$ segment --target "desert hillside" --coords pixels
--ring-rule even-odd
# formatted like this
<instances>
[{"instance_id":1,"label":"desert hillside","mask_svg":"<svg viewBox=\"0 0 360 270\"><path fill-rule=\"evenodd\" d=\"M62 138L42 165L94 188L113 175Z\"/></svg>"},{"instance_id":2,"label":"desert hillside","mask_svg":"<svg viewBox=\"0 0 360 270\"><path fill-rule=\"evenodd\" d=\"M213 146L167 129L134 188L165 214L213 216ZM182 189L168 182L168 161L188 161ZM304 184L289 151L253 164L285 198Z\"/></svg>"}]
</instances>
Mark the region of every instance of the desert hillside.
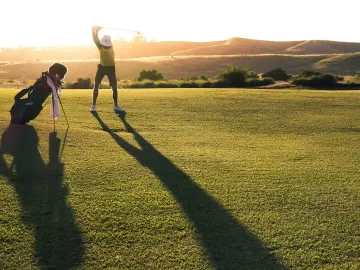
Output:
<instances>
[{"instance_id":1,"label":"desert hillside","mask_svg":"<svg viewBox=\"0 0 360 270\"><path fill-rule=\"evenodd\" d=\"M360 43L328 41L320 40L296 41L288 41L284 42L274 41L257 40L242 38L233 38L228 40L208 42L186 42L182 41L162 42L132 43L117 41L114 42L115 53L117 58L136 58L160 56L203 55L212 55L275 54L293 54L297 55L320 54L339 54L360 52ZM87 46L48 47L34 48L7 48L0 49L0 61L8 61L12 62L57 60L61 61L66 60L72 60L93 59L98 57L98 53L94 44Z\"/></svg>"},{"instance_id":2,"label":"desert hillside","mask_svg":"<svg viewBox=\"0 0 360 270\"><path fill-rule=\"evenodd\" d=\"M223 55L246 54L298 54L302 55L311 54L339 54L360 52L360 43L342 42L318 40L296 41L284 42L268 41L239 38L234 38L219 44L214 44L197 48L193 48L186 50L174 52L173 55Z\"/></svg>"},{"instance_id":3,"label":"desert hillside","mask_svg":"<svg viewBox=\"0 0 360 270\"><path fill-rule=\"evenodd\" d=\"M345 75L360 72L360 43L341 42L317 40L305 41L291 41L283 42L256 40L241 38L233 38L225 41L203 42L154 42L133 44L119 41L113 42L116 55L116 61L117 75L119 79L135 79L143 69L155 69L162 73L166 79L176 79L203 75L211 77L217 75L230 66L246 66L261 74L274 68L282 68L291 74L295 74L304 69L313 69L321 71ZM27 48L9 48L0 50L0 79L30 80L39 76L42 71L46 71L50 64L56 61L66 64L69 69L67 80L74 80L85 77L94 78L98 61L98 51L94 46Z\"/></svg>"},{"instance_id":4,"label":"desert hillside","mask_svg":"<svg viewBox=\"0 0 360 270\"><path fill-rule=\"evenodd\" d=\"M142 69L155 69L161 72L166 79L177 79L204 75L210 77L215 76L222 72L231 66L247 66L259 73L265 72L275 67L280 67L286 70L290 73L294 74L303 69L311 68L318 62L327 58L327 56L316 55L304 56L282 55L258 55L226 56L219 55L217 56L178 56L156 57L129 59L117 59L116 64L117 75L119 79L136 79ZM5 79L10 78L20 80L32 79L37 77L51 65L52 61L45 61L41 62L36 62L6 63L0 64L0 79ZM94 78L98 61L97 59L83 61L61 61L67 66L69 71L65 79L72 81L82 77Z\"/></svg>"}]
</instances>

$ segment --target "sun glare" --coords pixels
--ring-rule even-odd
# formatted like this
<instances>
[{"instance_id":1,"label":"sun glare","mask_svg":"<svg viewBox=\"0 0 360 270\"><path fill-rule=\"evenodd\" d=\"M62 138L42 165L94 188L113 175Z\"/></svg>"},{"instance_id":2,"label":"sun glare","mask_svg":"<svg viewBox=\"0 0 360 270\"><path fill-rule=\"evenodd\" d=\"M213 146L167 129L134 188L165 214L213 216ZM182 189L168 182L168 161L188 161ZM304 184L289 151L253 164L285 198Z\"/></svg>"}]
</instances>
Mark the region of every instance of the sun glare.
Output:
<instances>
[{"instance_id":1,"label":"sun glare","mask_svg":"<svg viewBox=\"0 0 360 270\"><path fill-rule=\"evenodd\" d=\"M320 39L350 41L360 41L359 37L354 35L357 23L357 11L360 5L357 1L349 0L342 0L341 6L332 3L337 1L283 0L236 1L228 0L203 2L186 0L178 1L155 0L151 1L138 0L128 1L107 0L106 5L92 0L80 0L76 1L62 0L61 5L51 6L44 0L32 0L26 1L15 0L2 3L2 10L0 18L2 37L0 41L0 47L15 46L76 45L85 44L91 44L91 25L97 25L118 28L132 29L143 33L148 40L203 41L221 40L237 37L271 40L299 40ZM118 31L109 33L115 38L131 39L131 34ZM346 12L341 12L340 8L346 8Z\"/></svg>"}]
</instances>

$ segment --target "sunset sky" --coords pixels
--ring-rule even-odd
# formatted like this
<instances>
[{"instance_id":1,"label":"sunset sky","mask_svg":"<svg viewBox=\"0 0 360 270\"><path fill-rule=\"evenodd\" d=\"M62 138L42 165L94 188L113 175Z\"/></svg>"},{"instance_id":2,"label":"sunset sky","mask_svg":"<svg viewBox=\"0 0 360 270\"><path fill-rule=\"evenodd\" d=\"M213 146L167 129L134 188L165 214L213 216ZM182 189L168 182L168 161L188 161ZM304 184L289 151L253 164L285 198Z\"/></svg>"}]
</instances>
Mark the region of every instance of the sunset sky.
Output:
<instances>
[{"instance_id":1,"label":"sunset sky","mask_svg":"<svg viewBox=\"0 0 360 270\"><path fill-rule=\"evenodd\" d=\"M319 39L343 41L360 42L360 36L358 32L358 14L360 6L360 0L344 0L340 1L328 0L254 0L250 1L236 0L209 1L191 0L108 0L104 1L80 0L65 0L53 2L42 0L12 0L2 1L0 13L1 36L0 41L0 47L17 46L75 45L86 44L91 44L91 25L97 25L111 27L132 29L142 32L148 40L153 39L159 41L207 41L228 39L234 37L240 37L267 40L304 40ZM132 36L124 32L117 32L107 31L115 38L123 37L128 39Z\"/></svg>"}]
</instances>

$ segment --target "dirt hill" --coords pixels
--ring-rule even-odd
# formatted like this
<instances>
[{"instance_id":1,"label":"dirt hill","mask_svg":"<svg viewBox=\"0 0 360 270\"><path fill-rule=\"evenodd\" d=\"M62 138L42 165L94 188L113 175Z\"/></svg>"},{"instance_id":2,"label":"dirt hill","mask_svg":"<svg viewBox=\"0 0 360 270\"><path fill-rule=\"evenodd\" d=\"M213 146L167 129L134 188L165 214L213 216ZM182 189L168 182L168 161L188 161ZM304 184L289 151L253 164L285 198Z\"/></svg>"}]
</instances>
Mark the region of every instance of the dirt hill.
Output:
<instances>
[{"instance_id":1,"label":"dirt hill","mask_svg":"<svg viewBox=\"0 0 360 270\"><path fill-rule=\"evenodd\" d=\"M315 55L311 56L270 55L228 56L177 56L155 57L136 59L117 59L116 64L117 75L119 79L136 79L142 69L155 69L161 72L166 79L177 79L203 75L209 77L215 76L226 70L230 66L247 66L259 73L265 72L275 67L280 67L288 71L289 73L294 74L304 69L311 68L320 61L326 59L326 56ZM6 63L0 66L0 79L5 79L9 78L19 80L23 80L36 78L51 65L51 61L38 62ZM68 73L65 80L73 81L79 78L89 77L93 79L95 75L98 60L89 60L87 61L62 61L68 68Z\"/></svg>"},{"instance_id":2,"label":"dirt hill","mask_svg":"<svg viewBox=\"0 0 360 270\"><path fill-rule=\"evenodd\" d=\"M197 48L192 48L187 50L179 51L174 52L173 55L225 55L248 54L261 54L280 53L284 53L287 48L297 45L299 42L295 41L291 42L282 42L268 41L256 40L241 38L234 38L227 40L220 44L211 45Z\"/></svg>"},{"instance_id":3,"label":"dirt hill","mask_svg":"<svg viewBox=\"0 0 360 270\"><path fill-rule=\"evenodd\" d=\"M302 54L338 54L351 53L360 52L360 43L340 42L331 41L317 40L308 40L310 41L305 41L292 47L286 49L285 52L289 53Z\"/></svg>"},{"instance_id":4,"label":"dirt hill","mask_svg":"<svg viewBox=\"0 0 360 270\"><path fill-rule=\"evenodd\" d=\"M360 71L360 43L341 42L317 40L305 41L291 41L283 42L256 40L241 38L233 38L225 41L203 42L156 42L133 44L118 41L114 42L115 54L117 58L116 66L119 79L133 79L137 77L142 69L157 69L168 79L175 79L193 76L216 76L230 66L247 66L257 72L262 73L274 68L282 68L291 74L295 74L304 69L311 69L345 75ZM99 56L96 47L92 46L29 48L20 48L0 49L0 79L4 80L8 79L31 80L37 77L55 61L64 63L70 68L66 79L72 81L78 78L94 77Z\"/></svg>"},{"instance_id":5,"label":"dirt hill","mask_svg":"<svg viewBox=\"0 0 360 270\"><path fill-rule=\"evenodd\" d=\"M134 44L118 41L114 41L115 54L117 58L136 58L158 56L162 56L201 55L216 55L271 54L297 54L301 55L314 54L339 54L360 52L360 43L342 42L318 40L298 41L287 41L285 42L258 40L242 38L233 38L228 40L208 42L186 42L182 41L162 42L154 42ZM22 62L27 61L66 60L97 59L98 53L94 44L90 46L54 47L30 48L0 49L0 61Z\"/></svg>"}]
</instances>

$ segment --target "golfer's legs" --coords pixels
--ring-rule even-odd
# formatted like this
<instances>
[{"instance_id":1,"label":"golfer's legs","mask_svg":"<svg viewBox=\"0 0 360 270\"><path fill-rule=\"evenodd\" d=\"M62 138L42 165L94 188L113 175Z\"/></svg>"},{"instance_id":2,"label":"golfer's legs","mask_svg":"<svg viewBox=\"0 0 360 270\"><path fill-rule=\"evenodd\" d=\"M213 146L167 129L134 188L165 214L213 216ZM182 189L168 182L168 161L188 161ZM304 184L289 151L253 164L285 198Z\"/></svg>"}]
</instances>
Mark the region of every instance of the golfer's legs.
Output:
<instances>
[{"instance_id":1,"label":"golfer's legs","mask_svg":"<svg viewBox=\"0 0 360 270\"><path fill-rule=\"evenodd\" d=\"M96 73L94 85L93 92L93 103L91 104L95 105L98 97L98 93L99 87L103 78L105 74L104 72L104 68L100 65L98 65L97 73Z\"/></svg>"},{"instance_id":2,"label":"golfer's legs","mask_svg":"<svg viewBox=\"0 0 360 270\"><path fill-rule=\"evenodd\" d=\"M113 70L112 68L111 70L107 75L109 82L111 86L113 92L113 96L114 104L116 107L118 104L118 98L117 85L117 81L116 77L115 66Z\"/></svg>"}]
</instances>

